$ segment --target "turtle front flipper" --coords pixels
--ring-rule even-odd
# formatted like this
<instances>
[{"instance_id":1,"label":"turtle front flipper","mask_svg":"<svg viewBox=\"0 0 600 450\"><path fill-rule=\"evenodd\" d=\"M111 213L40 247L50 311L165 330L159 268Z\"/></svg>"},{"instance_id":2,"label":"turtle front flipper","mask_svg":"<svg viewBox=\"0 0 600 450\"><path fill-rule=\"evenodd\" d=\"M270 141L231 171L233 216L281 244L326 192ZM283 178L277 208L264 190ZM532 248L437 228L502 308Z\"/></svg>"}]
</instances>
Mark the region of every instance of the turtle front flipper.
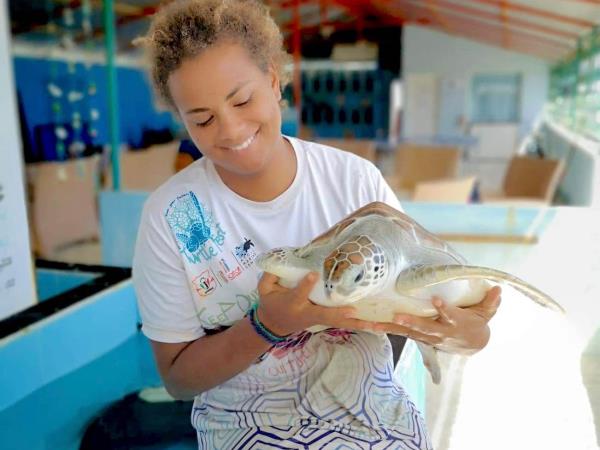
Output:
<instances>
[{"instance_id":1,"label":"turtle front flipper","mask_svg":"<svg viewBox=\"0 0 600 450\"><path fill-rule=\"evenodd\" d=\"M256 263L257 267L264 271L275 275L280 278L279 282L283 287L294 288L302 278L307 275L310 271L314 271L314 268L310 266L309 262L296 256L296 249L292 247L282 247L273 249L258 256Z\"/></svg>"},{"instance_id":2,"label":"turtle front flipper","mask_svg":"<svg viewBox=\"0 0 600 450\"><path fill-rule=\"evenodd\" d=\"M458 280L487 280L507 284L542 306L561 312L565 312L561 305L545 293L521 279L505 272L498 270L484 267L460 265L421 265L412 267L401 272L396 280L396 290L399 294L413 296L417 291L448 282ZM468 301L459 299L452 303L458 306L469 306Z\"/></svg>"}]
</instances>

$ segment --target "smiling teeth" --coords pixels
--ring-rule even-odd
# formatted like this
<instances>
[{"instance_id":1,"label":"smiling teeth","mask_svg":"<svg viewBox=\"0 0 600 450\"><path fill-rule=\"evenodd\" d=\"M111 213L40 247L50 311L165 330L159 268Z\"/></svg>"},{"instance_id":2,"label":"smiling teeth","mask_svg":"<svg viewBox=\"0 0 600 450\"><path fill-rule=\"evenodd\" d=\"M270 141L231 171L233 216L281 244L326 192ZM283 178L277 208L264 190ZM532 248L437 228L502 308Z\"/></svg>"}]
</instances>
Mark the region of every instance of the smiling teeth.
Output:
<instances>
[{"instance_id":1,"label":"smiling teeth","mask_svg":"<svg viewBox=\"0 0 600 450\"><path fill-rule=\"evenodd\" d=\"M234 147L230 147L230 149L236 151L240 151L246 149L253 141L256 135L257 134L255 134L239 145Z\"/></svg>"}]
</instances>

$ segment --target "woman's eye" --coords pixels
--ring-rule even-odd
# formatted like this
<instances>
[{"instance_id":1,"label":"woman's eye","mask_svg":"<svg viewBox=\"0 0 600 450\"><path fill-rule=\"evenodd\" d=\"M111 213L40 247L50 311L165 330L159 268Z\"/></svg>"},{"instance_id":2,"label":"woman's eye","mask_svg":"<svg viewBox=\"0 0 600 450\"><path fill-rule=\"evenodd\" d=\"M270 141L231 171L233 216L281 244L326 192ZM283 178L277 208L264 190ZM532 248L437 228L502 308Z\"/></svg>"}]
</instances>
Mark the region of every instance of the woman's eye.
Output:
<instances>
[{"instance_id":1,"label":"woman's eye","mask_svg":"<svg viewBox=\"0 0 600 450\"><path fill-rule=\"evenodd\" d=\"M236 107L238 107L243 106L249 103L252 97L249 97L247 100L233 105Z\"/></svg>"},{"instance_id":2,"label":"woman's eye","mask_svg":"<svg viewBox=\"0 0 600 450\"><path fill-rule=\"evenodd\" d=\"M212 121L213 117L212 117L207 120L203 122L197 123L196 124L197 126L204 127L208 126Z\"/></svg>"}]
</instances>

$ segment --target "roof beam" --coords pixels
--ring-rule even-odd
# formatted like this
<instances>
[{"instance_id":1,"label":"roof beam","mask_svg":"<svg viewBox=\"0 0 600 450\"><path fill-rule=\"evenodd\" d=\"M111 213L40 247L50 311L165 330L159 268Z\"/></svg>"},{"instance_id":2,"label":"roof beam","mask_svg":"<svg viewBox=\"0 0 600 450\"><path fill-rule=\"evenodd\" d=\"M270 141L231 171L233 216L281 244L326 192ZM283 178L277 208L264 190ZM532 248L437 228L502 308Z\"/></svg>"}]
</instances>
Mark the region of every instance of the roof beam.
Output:
<instances>
[{"instance_id":1,"label":"roof beam","mask_svg":"<svg viewBox=\"0 0 600 450\"><path fill-rule=\"evenodd\" d=\"M577 33L559 29L519 18L510 16L505 13L507 9L504 9L504 13L499 17L498 14L476 8L466 6L446 0L428 0L427 3L432 5L432 7L464 14L475 19L479 18L494 21L500 21L507 26L518 26L539 32L571 40L576 40L580 36Z\"/></svg>"},{"instance_id":2,"label":"roof beam","mask_svg":"<svg viewBox=\"0 0 600 450\"><path fill-rule=\"evenodd\" d=\"M558 41L545 37L534 35L524 31L511 31L511 38L521 38L533 43L544 45L567 51L574 50L577 42L573 42L572 45L568 45L563 42ZM462 15L458 15L452 12L445 12L444 17L446 21L451 21L460 23L462 26L466 24L470 26L482 27L491 32L503 32L503 28L501 24L495 23L484 23L475 19L468 18ZM406 4L410 8L422 15L427 16L428 11L419 4L422 3L418 0L399 0L402 4Z\"/></svg>"},{"instance_id":3,"label":"roof beam","mask_svg":"<svg viewBox=\"0 0 600 450\"><path fill-rule=\"evenodd\" d=\"M521 32L514 32L508 42L502 42L502 26L486 25L477 21L460 16L445 14L445 25L435 21L435 27L444 31L448 32L447 28L449 24L451 29L450 34L456 34L471 37L476 37L476 40L488 42L500 47L531 53L534 48L537 52L537 56L556 59L563 56L575 48L554 41L542 38ZM417 16L411 17L411 21L420 23L427 22L425 26L432 26L433 21L428 16L428 12L424 7L417 5L407 5L410 11Z\"/></svg>"},{"instance_id":4,"label":"roof beam","mask_svg":"<svg viewBox=\"0 0 600 450\"><path fill-rule=\"evenodd\" d=\"M484 4L495 6L501 8L504 6L507 10L515 11L548 19L557 21L562 23L566 23L586 28L591 28L595 26L594 22L560 14L521 4L513 3L509 1L501 0L470 0L468 1Z\"/></svg>"},{"instance_id":5,"label":"roof beam","mask_svg":"<svg viewBox=\"0 0 600 450\"><path fill-rule=\"evenodd\" d=\"M496 47L500 47L506 49L526 54L549 61L555 61L557 58L556 54L548 52L547 50L529 46L529 45L512 42L508 48L503 46L500 40L494 38L488 34L463 28L461 29L457 29L451 33L456 36L479 42ZM443 26L431 23L428 27L444 32L446 32Z\"/></svg>"},{"instance_id":6,"label":"roof beam","mask_svg":"<svg viewBox=\"0 0 600 450\"><path fill-rule=\"evenodd\" d=\"M579 2L591 4L600 5L600 0L563 0L566 1L571 1L572 3L576 3Z\"/></svg>"}]
</instances>

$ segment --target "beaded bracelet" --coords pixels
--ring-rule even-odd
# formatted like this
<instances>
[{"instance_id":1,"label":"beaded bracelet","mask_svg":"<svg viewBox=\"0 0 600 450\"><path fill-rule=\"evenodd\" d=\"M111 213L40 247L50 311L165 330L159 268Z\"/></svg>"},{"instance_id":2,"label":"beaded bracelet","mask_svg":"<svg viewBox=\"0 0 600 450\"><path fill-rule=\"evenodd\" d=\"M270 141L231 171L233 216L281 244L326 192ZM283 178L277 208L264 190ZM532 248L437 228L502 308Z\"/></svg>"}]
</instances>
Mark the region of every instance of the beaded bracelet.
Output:
<instances>
[{"instance_id":1,"label":"beaded bracelet","mask_svg":"<svg viewBox=\"0 0 600 450\"><path fill-rule=\"evenodd\" d=\"M286 341L288 336L281 336L274 333L262 324L258 318L257 312L258 304L254 304L248 313L248 315L251 324L256 332L265 340L271 345L275 345L280 343Z\"/></svg>"}]
</instances>

